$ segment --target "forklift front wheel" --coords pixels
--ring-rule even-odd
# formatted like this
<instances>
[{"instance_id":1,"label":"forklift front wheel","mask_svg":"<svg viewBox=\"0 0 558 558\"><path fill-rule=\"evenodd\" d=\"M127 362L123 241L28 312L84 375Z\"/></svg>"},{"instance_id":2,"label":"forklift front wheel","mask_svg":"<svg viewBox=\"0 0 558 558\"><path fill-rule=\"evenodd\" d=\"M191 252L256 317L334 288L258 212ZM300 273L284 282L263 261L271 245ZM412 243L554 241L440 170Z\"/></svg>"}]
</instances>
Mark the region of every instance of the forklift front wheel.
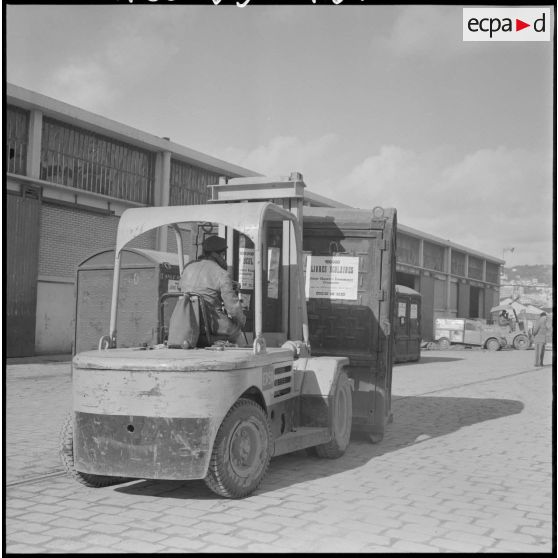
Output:
<instances>
[{"instance_id":1,"label":"forklift front wheel","mask_svg":"<svg viewBox=\"0 0 558 558\"><path fill-rule=\"evenodd\" d=\"M526 335L522 334L520 334L515 337L513 341L513 345L515 349L520 350L527 350L530 344L529 339Z\"/></svg>"},{"instance_id":2,"label":"forklift front wheel","mask_svg":"<svg viewBox=\"0 0 558 558\"><path fill-rule=\"evenodd\" d=\"M344 454L349 444L351 432L352 420L352 399L351 386L346 372L340 372L333 397L331 419L330 417L333 438L330 442L316 446L316 452L319 457L326 458L338 458Z\"/></svg>"},{"instance_id":3,"label":"forklift front wheel","mask_svg":"<svg viewBox=\"0 0 558 558\"><path fill-rule=\"evenodd\" d=\"M131 480L122 477L118 477L90 474L77 471L74 464L73 439L73 414L68 412L61 427L59 442L59 454L64 469L74 480L88 487L99 488L121 483Z\"/></svg>"},{"instance_id":4,"label":"forklift front wheel","mask_svg":"<svg viewBox=\"0 0 558 558\"><path fill-rule=\"evenodd\" d=\"M500 350L501 346L500 342L495 338L491 338L486 341L486 349L490 351L496 351Z\"/></svg>"},{"instance_id":5,"label":"forklift front wheel","mask_svg":"<svg viewBox=\"0 0 558 558\"><path fill-rule=\"evenodd\" d=\"M448 350L450 347L450 342L448 338L442 337L437 342L437 344L440 350Z\"/></svg>"},{"instance_id":6,"label":"forklift front wheel","mask_svg":"<svg viewBox=\"0 0 558 558\"><path fill-rule=\"evenodd\" d=\"M271 431L268 419L263 409L256 402L241 397L232 407L224 419L218 431L215 441L207 475L204 480L207 486L218 495L230 498L241 498L247 496L258 488L266 472L271 456Z\"/></svg>"}]
</instances>

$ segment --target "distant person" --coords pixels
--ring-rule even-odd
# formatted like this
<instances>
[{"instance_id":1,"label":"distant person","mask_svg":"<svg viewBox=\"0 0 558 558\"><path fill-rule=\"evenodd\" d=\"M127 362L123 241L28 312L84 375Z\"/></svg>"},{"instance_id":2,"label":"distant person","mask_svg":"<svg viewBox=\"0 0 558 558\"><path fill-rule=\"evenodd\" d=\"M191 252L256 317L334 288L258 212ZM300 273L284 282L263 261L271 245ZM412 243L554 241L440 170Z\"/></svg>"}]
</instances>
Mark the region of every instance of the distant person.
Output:
<instances>
[{"instance_id":1,"label":"distant person","mask_svg":"<svg viewBox=\"0 0 558 558\"><path fill-rule=\"evenodd\" d=\"M535 346L535 367L542 367L544 358L546 340L549 327L547 323L547 314L542 311L533 328L533 339Z\"/></svg>"},{"instance_id":2,"label":"distant person","mask_svg":"<svg viewBox=\"0 0 558 558\"><path fill-rule=\"evenodd\" d=\"M508 326L510 323L509 316L506 310L502 310L499 315L498 322L500 326Z\"/></svg>"}]
</instances>

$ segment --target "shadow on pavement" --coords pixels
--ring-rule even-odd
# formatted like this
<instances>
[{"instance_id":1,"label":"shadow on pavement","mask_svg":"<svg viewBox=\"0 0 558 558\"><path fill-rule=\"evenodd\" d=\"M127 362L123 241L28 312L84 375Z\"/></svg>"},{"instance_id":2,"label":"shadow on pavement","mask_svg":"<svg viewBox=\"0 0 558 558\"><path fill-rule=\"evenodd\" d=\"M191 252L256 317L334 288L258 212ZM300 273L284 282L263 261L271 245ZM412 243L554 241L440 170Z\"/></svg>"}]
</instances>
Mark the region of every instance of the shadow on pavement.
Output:
<instances>
[{"instance_id":1,"label":"shadow on pavement","mask_svg":"<svg viewBox=\"0 0 558 558\"><path fill-rule=\"evenodd\" d=\"M345 455L338 459L331 460L318 458L310 455L304 450L272 459L266 476L261 486L255 494L272 493L274 490L333 475L357 468L382 455L425 442L433 438L453 433L464 427L521 413L524 406L520 401L504 399L486 399L455 397L402 397L398 399L394 396L393 403L394 421L387 428L384 440L378 444L371 444L363 435L355 434ZM116 491L128 494L136 494L183 499L209 500L220 499L209 490L202 481L157 481L149 480L118 487Z\"/></svg>"}]
</instances>

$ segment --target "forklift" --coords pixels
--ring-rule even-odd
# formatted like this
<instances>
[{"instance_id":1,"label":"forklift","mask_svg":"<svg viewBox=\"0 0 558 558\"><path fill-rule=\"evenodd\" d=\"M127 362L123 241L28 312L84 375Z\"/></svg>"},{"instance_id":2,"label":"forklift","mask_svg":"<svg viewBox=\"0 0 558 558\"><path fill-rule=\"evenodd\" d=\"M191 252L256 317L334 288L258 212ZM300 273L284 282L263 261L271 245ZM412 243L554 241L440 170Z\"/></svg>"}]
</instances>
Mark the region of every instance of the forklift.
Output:
<instances>
[{"instance_id":1,"label":"forklift","mask_svg":"<svg viewBox=\"0 0 558 558\"><path fill-rule=\"evenodd\" d=\"M379 442L391 417L392 320L395 295L395 246L396 210L377 207L370 210L305 206L304 183L299 172L287 177L224 179L211 187L211 200L205 205L137 208L123 211L117 230L107 334L101 336L96 349L79 351L72 360L72 409L61 428L59 453L65 469L76 481L94 488L140 479L203 479L211 491L225 498L245 498L260 486L272 457L304 449L322 458L339 458L347 449L352 433L362 432L373 443ZM227 240L229 271L248 313L241 344L214 342L200 296L174 290L159 294L158 313L127 312L126 303L135 296L132 281L127 285L126 296L122 299L121 259L127 245L144 232L174 229L179 269L184 269L184 230L195 230L189 250L198 251L206 235L217 232ZM190 349L167 347L170 311L180 297L192 297L198 307L204 342ZM118 329L127 330L126 343L119 341ZM152 331L152 340L145 342L145 331ZM137 327L136 339L129 332Z\"/></svg>"}]
</instances>

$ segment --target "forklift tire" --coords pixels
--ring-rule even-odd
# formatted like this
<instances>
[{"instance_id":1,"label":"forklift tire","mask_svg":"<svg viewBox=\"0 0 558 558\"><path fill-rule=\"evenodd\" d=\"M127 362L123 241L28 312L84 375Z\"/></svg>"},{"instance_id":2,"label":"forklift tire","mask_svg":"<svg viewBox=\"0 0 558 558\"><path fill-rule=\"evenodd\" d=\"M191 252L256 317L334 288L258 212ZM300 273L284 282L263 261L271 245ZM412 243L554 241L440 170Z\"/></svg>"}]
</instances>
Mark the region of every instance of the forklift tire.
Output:
<instances>
[{"instance_id":1,"label":"forklift tire","mask_svg":"<svg viewBox=\"0 0 558 558\"><path fill-rule=\"evenodd\" d=\"M513 347L518 350L525 350L529 348L530 344L529 338L525 335L524 334L520 334L515 337L513 341Z\"/></svg>"},{"instance_id":2,"label":"forklift tire","mask_svg":"<svg viewBox=\"0 0 558 558\"><path fill-rule=\"evenodd\" d=\"M487 350L492 351L497 351L501 349L501 345L499 341L495 338L489 338L486 342L485 346Z\"/></svg>"},{"instance_id":3,"label":"forklift tire","mask_svg":"<svg viewBox=\"0 0 558 558\"><path fill-rule=\"evenodd\" d=\"M215 493L221 496L229 498L241 498L249 495L260 485L267 470L271 458L272 438L270 424L264 409L254 401L241 397L231 408L225 417L218 431L214 444L207 475L204 480L206 485Z\"/></svg>"},{"instance_id":4,"label":"forklift tire","mask_svg":"<svg viewBox=\"0 0 558 558\"><path fill-rule=\"evenodd\" d=\"M332 403L331 424L333 438L330 442L316 446L316 452L319 457L332 459L340 457L345 453L350 441L352 421L352 395L351 386L346 372L341 372L338 378Z\"/></svg>"},{"instance_id":5,"label":"forklift tire","mask_svg":"<svg viewBox=\"0 0 558 558\"><path fill-rule=\"evenodd\" d=\"M437 345L440 350L448 350L450 347L450 342L448 338L442 337L444 338L441 338L437 341Z\"/></svg>"},{"instance_id":6,"label":"forklift tire","mask_svg":"<svg viewBox=\"0 0 558 558\"><path fill-rule=\"evenodd\" d=\"M126 478L85 473L76 470L74 465L73 442L73 413L67 413L61 428L59 440L59 454L64 470L76 481L88 487L99 488L122 483L131 480Z\"/></svg>"}]
</instances>

